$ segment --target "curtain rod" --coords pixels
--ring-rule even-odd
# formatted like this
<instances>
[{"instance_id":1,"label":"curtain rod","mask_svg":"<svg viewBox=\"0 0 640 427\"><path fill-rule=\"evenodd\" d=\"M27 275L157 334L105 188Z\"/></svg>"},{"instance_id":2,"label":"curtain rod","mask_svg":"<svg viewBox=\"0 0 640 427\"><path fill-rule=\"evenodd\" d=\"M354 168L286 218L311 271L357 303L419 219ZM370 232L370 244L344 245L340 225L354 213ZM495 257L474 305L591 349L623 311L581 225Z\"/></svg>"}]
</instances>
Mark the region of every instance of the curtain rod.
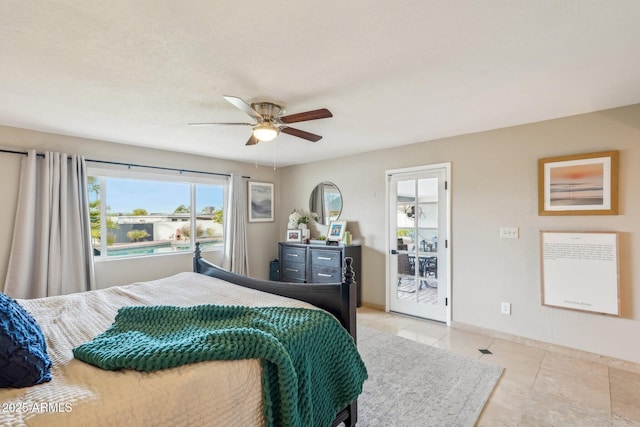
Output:
<instances>
[{"instance_id":1,"label":"curtain rod","mask_svg":"<svg viewBox=\"0 0 640 427\"><path fill-rule=\"evenodd\" d=\"M174 171L181 173L185 172L190 173L196 173L201 174L221 176L225 176L229 177L231 175L227 173L208 172L202 171L185 169L181 169L165 167L144 165L109 161L99 160L85 159L85 161L96 163L108 164L115 165L131 167L137 167L161 170ZM29 154L27 152L2 149L0 149L0 152L25 155ZM42 157L45 155L37 152L37 156ZM250 179L250 176L244 176L244 174L241 178Z\"/></svg>"}]
</instances>

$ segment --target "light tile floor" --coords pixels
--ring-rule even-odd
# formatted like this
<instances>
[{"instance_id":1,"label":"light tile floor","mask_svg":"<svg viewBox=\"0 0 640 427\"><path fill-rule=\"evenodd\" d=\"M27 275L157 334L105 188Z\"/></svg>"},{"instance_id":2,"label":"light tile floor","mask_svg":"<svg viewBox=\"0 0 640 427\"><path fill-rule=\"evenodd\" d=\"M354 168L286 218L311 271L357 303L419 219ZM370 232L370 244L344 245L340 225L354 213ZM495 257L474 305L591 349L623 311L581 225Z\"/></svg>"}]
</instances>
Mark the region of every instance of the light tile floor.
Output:
<instances>
[{"instance_id":1,"label":"light tile floor","mask_svg":"<svg viewBox=\"0 0 640 427\"><path fill-rule=\"evenodd\" d=\"M539 348L437 323L381 311L367 307L360 307L358 311L358 323L373 328L504 367L504 372L486 405L477 423L478 427L493 426L598 426L640 426L640 364L616 361L601 364L595 354L590 361L588 355L575 356L565 350L556 352L551 348ZM482 355L478 349L489 349L493 354Z\"/></svg>"}]
</instances>

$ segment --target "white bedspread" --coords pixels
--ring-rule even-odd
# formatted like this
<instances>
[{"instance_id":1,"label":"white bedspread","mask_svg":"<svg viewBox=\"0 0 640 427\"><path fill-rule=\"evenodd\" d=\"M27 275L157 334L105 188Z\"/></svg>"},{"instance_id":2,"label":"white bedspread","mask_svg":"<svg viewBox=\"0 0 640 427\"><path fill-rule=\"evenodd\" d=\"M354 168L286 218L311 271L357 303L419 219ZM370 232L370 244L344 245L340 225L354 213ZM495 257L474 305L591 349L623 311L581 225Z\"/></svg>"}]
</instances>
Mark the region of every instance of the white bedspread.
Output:
<instances>
[{"instance_id":1,"label":"white bedspread","mask_svg":"<svg viewBox=\"0 0 640 427\"><path fill-rule=\"evenodd\" d=\"M263 426L261 388L261 368L258 360L211 361L147 373L132 371L106 371L72 358L72 348L90 340L111 325L119 307L127 305L171 305L184 306L206 304L264 306L313 307L306 303L237 286L221 280L194 273L182 273L170 278L72 295L18 301L30 312L40 325L47 340L48 352L53 362L52 381L28 388L0 390L0 425L63 426L192 425Z\"/></svg>"}]
</instances>

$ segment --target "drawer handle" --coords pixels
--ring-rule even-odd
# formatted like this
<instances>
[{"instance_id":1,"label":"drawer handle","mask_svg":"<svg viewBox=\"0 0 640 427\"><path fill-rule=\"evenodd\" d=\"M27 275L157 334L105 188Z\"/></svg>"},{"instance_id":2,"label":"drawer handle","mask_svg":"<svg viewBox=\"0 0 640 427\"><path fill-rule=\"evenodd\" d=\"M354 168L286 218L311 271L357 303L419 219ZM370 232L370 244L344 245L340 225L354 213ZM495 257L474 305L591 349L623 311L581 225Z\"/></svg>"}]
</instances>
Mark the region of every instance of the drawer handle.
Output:
<instances>
[{"instance_id":1,"label":"drawer handle","mask_svg":"<svg viewBox=\"0 0 640 427\"><path fill-rule=\"evenodd\" d=\"M287 271L296 272L300 271L298 269L286 268Z\"/></svg>"},{"instance_id":2,"label":"drawer handle","mask_svg":"<svg viewBox=\"0 0 640 427\"><path fill-rule=\"evenodd\" d=\"M330 274L318 273L318 276L323 277L332 277L332 275Z\"/></svg>"},{"instance_id":3,"label":"drawer handle","mask_svg":"<svg viewBox=\"0 0 640 427\"><path fill-rule=\"evenodd\" d=\"M299 254L287 253L287 256L297 257L298 255Z\"/></svg>"},{"instance_id":4,"label":"drawer handle","mask_svg":"<svg viewBox=\"0 0 640 427\"><path fill-rule=\"evenodd\" d=\"M331 260L332 258L330 257L318 256L317 259L322 260Z\"/></svg>"}]
</instances>

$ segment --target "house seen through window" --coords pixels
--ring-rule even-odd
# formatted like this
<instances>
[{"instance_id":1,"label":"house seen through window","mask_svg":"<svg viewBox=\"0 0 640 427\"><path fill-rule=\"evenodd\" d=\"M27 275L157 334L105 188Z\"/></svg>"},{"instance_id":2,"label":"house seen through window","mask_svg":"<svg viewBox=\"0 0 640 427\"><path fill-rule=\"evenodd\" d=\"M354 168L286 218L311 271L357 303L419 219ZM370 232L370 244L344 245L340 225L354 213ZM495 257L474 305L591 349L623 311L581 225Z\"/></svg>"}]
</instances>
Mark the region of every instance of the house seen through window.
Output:
<instances>
[{"instance_id":1,"label":"house seen through window","mask_svg":"<svg viewBox=\"0 0 640 427\"><path fill-rule=\"evenodd\" d=\"M129 173L125 178L121 172L114 176L93 174L88 177L88 191L92 241L95 258L145 256L171 253L190 252L194 250L195 242L199 242L202 250L222 249L224 240L224 203L228 185L226 178L201 179L196 182L182 177L149 178L147 174Z\"/></svg>"}]
</instances>

